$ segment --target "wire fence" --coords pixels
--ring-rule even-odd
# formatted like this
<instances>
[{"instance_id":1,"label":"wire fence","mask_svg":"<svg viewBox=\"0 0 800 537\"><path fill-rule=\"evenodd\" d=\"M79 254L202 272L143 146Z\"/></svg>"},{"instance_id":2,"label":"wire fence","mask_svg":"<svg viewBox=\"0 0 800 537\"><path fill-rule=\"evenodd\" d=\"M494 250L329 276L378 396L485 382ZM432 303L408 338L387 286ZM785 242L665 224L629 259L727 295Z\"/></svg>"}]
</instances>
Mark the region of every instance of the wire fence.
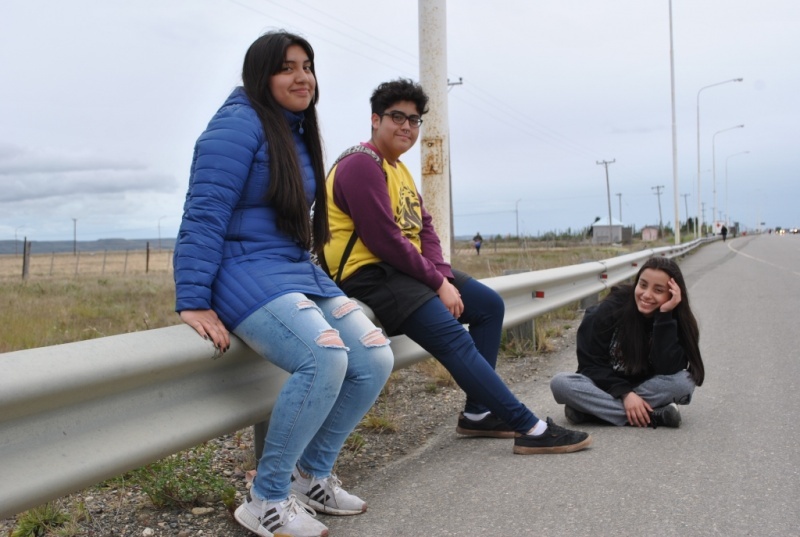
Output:
<instances>
[{"instance_id":1,"label":"wire fence","mask_svg":"<svg viewBox=\"0 0 800 537\"><path fill-rule=\"evenodd\" d=\"M172 249L149 249L143 250L108 251L79 251L75 253L31 253L30 249L17 255L0 255L0 279L35 279L70 276L137 275L149 273L172 273Z\"/></svg>"}]
</instances>

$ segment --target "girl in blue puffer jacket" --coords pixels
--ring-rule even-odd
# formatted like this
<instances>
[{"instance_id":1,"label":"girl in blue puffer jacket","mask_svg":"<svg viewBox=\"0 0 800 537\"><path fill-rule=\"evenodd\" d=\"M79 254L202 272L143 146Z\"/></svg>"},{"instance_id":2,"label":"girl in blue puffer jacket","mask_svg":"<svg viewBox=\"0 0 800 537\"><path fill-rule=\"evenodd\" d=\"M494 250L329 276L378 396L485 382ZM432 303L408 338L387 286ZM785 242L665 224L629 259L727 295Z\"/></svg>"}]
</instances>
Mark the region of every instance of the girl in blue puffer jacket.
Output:
<instances>
[{"instance_id":1,"label":"girl in blue puffer jacket","mask_svg":"<svg viewBox=\"0 0 800 537\"><path fill-rule=\"evenodd\" d=\"M177 306L181 319L223 352L230 346L230 331L269 361L291 373L275 403L249 499L234 512L238 522L257 535L269 537L276 533L307 537L327 535L327 528L313 517L314 510L339 516L365 512L367 503L343 490L332 469L343 443L375 401L391 371L394 360L386 337L311 259L310 253L318 253L329 238L323 156L316 111L319 93L315 77L313 49L305 39L282 31L266 33L254 42L246 53L242 74L243 86L235 89L212 119L196 143L187 195L174 260ZM308 219L311 205L315 203L314 221Z\"/></svg>"}]
</instances>

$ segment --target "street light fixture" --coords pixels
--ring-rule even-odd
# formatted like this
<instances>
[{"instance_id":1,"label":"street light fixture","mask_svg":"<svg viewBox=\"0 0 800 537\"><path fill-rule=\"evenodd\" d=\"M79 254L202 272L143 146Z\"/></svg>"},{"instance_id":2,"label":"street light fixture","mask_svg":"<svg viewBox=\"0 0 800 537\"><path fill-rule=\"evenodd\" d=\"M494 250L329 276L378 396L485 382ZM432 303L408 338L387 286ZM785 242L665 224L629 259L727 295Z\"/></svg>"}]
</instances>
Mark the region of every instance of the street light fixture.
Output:
<instances>
[{"instance_id":1,"label":"street light fixture","mask_svg":"<svg viewBox=\"0 0 800 537\"><path fill-rule=\"evenodd\" d=\"M725 204L726 222L730 214L728 206L728 163L729 159L735 156L750 153L750 151L743 151L741 152L735 153L726 157L725 166Z\"/></svg>"},{"instance_id":2,"label":"street light fixture","mask_svg":"<svg viewBox=\"0 0 800 537\"><path fill-rule=\"evenodd\" d=\"M716 221L717 211L716 188L715 154L715 139L718 134L728 131L744 127L744 123L736 126L731 127L715 132L712 138L712 163L713 185L713 197L712 220L712 225L715 225Z\"/></svg>"},{"instance_id":3,"label":"street light fixture","mask_svg":"<svg viewBox=\"0 0 800 537\"><path fill-rule=\"evenodd\" d=\"M703 90L724 84L734 82L739 82L743 81L743 78L736 78L702 87L697 93L696 105L697 115L697 198L697 211L698 217L697 236L698 238L703 226L703 219L701 207L701 156L700 147L700 95Z\"/></svg>"}]
</instances>

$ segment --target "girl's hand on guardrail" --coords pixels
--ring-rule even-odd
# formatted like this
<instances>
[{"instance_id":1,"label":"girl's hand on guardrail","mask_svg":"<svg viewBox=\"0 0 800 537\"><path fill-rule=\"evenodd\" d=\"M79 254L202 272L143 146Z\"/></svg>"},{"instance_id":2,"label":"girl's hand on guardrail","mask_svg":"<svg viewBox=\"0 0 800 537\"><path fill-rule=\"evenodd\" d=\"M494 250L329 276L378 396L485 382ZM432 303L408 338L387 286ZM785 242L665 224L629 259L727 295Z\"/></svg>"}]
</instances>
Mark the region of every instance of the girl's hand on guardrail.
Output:
<instances>
[{"instance_id":1,"label":"girl's hand on guardrail","mask_svg":"<svg viewBox=\"0 0 800 537\"><path fill-rule=\"evenodd\" d=\"M205 339L210 339L218 350L223 353L228 350L230 343L229 332L213 310L209 309L207 310L185 310L180 312L180 316L183 322L192 327L201 336Z\"/></svg>"}]
</instances>

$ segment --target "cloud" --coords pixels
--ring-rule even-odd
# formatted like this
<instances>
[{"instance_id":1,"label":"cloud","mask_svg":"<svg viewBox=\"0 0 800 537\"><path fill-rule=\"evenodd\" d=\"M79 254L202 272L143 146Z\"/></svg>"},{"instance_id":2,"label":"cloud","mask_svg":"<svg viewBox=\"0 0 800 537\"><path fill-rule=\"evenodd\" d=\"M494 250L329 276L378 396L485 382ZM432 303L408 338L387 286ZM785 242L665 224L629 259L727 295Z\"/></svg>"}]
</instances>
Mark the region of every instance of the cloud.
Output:
<instances>
[{"instance_id":1,"label":"cloud","mask_svg":"<svg viewBox=\"0 0 800 537\"><path fill-rule=\"evenodd\" d=\"M32 150L7 144L0 144L0 199L4 203L38 199L132 192L173 192L179 184L173 176L148 169L145 165L132 160L120 159L87 153L66 153L54 150Z\"/></svg>"}]
</instances>

